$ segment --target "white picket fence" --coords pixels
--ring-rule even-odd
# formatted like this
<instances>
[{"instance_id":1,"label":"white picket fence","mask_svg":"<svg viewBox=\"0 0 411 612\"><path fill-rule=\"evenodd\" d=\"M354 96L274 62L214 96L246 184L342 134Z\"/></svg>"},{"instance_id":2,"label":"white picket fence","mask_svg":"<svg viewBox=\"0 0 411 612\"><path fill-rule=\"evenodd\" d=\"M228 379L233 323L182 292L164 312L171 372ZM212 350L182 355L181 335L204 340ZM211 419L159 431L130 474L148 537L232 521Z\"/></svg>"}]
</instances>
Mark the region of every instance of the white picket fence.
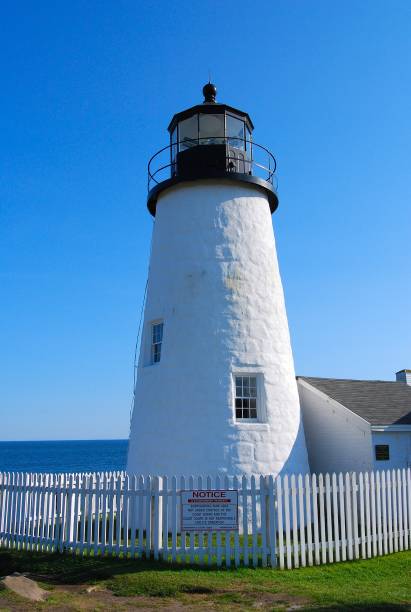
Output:
<instances>
[{"instance_id":1,"label":"white picket fence","mask_svg":"<svg viewBox=\"0 0 411 612\"><path fill-rule=\"evenodd\" d=\"M378 556L411 548L411 473L409 469L381 472L273 477L264 475L259 478L195 477L180 478L129 476L123 472L90 474L50 474L0 473L0 547L40 551L67 551L82 555L110 555L222 566L276 566L288 568ZM181 491L193 489L226 489L238 491L239 507L239 527L238 531L186 533L180 530Z\"/></svg>"}]
</instances>

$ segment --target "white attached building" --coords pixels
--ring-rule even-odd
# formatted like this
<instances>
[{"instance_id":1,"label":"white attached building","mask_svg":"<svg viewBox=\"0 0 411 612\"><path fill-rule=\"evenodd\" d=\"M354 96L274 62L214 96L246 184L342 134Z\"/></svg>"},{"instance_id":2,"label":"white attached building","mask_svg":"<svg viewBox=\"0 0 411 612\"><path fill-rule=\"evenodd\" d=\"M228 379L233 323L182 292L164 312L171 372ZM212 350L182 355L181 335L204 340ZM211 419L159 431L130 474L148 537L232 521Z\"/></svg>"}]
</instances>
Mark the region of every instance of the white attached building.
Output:
<instances>
[{"instance_id":1,"label":"white attached building","mask_svg":"<svg viewBox=\"0 0 411 612\"><path fill-rule=\"evenodd\" d=\"M396 374L397 382L374 380L355 380L303 377L297 378L310 465L312 472L328 472L376 470L408 467L411 466L411 370L402 370Z\"/></svg>"}]
</instances>

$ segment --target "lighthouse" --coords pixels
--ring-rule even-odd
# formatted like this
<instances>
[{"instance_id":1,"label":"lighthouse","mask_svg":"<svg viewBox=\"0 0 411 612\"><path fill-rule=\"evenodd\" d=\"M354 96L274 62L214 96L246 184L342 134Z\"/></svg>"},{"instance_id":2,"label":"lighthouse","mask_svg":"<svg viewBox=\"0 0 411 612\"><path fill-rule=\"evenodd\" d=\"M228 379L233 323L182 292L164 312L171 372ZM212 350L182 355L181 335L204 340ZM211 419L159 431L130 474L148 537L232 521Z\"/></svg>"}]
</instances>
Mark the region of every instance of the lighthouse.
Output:
<instances>
[{"instance_id":1,"label":"lighthouse","mask_svg":"<svg viewBox=\"0 0 411 612\"><path fill-rule=\"evenodd\" d=\"M253 122L247 113L216 101L217 88L209 82L203 89L204 102L174 115L168 127L170 143L150 159L148 170L148 210L154 218L151 254L129 442L127 469L129 473L164 475L248 475L309 472L308 462L282 285L279 271L271 216L278 206L275 178L276 162L268 149L253 140Z\"/></svg>"}]
</instances>

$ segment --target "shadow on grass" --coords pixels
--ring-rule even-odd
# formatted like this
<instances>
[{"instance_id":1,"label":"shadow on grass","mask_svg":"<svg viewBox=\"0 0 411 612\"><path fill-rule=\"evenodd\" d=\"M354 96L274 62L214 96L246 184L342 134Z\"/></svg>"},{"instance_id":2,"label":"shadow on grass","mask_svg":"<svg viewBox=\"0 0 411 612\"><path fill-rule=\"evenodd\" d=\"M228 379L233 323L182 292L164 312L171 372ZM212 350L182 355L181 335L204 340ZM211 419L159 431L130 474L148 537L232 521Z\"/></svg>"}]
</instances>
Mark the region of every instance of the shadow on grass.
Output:
<instances>
[{"instance_id":1,"label":"shadow on grass","mask_svg":"<svg viewBox=\"0 0 411 612\"><path fill-rule=\"evenodd\" d=\"M297 612L312 612L313 609L323 612L361 612L365 611L382 612L404 612L411 609L408 604L388 604L384 603L378 604L379 603L367 604L362 603L360 604L350 604L330 606L315 605L308 607L299 608Z\"/></svg>"},{"instance_id":2,"label":"shadow on grass","mask_svg":"<svg viewBox=\"0 0 411 612\"><path fill-rule=\"evenodd\" d=\"M159 572L164 571L180 573L191 569L197 572L207 573L217 570L216 566L203 567L186 564L136 559L129 559L106 556L75 556L68 553L53 553L18 551L0 551L0 577L16 572L30 574L51 584L78 584L103 580L124 574L154 571Z\"/></svg>"}]
</instances>

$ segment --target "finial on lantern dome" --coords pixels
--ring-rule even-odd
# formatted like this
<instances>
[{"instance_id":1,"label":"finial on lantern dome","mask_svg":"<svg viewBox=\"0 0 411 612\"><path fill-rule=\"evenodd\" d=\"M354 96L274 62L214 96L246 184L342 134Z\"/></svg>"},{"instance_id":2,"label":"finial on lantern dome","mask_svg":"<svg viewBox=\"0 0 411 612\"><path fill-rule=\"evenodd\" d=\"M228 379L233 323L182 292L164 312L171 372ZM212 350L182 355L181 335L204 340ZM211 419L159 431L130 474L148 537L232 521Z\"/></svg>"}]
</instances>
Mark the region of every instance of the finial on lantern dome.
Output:
<instances>
[{"instance_id":1,"label":"finial on lantern dome","mask_svg":"<svg viewBox=\"0 0 411 612\"><path fill-rule=\"evenodd\" d=\"M217 89L215 85L210 82L203 87L204 103L214 103L217 101L215 100L217 93Z\"/></svg>"}]
</instances>

